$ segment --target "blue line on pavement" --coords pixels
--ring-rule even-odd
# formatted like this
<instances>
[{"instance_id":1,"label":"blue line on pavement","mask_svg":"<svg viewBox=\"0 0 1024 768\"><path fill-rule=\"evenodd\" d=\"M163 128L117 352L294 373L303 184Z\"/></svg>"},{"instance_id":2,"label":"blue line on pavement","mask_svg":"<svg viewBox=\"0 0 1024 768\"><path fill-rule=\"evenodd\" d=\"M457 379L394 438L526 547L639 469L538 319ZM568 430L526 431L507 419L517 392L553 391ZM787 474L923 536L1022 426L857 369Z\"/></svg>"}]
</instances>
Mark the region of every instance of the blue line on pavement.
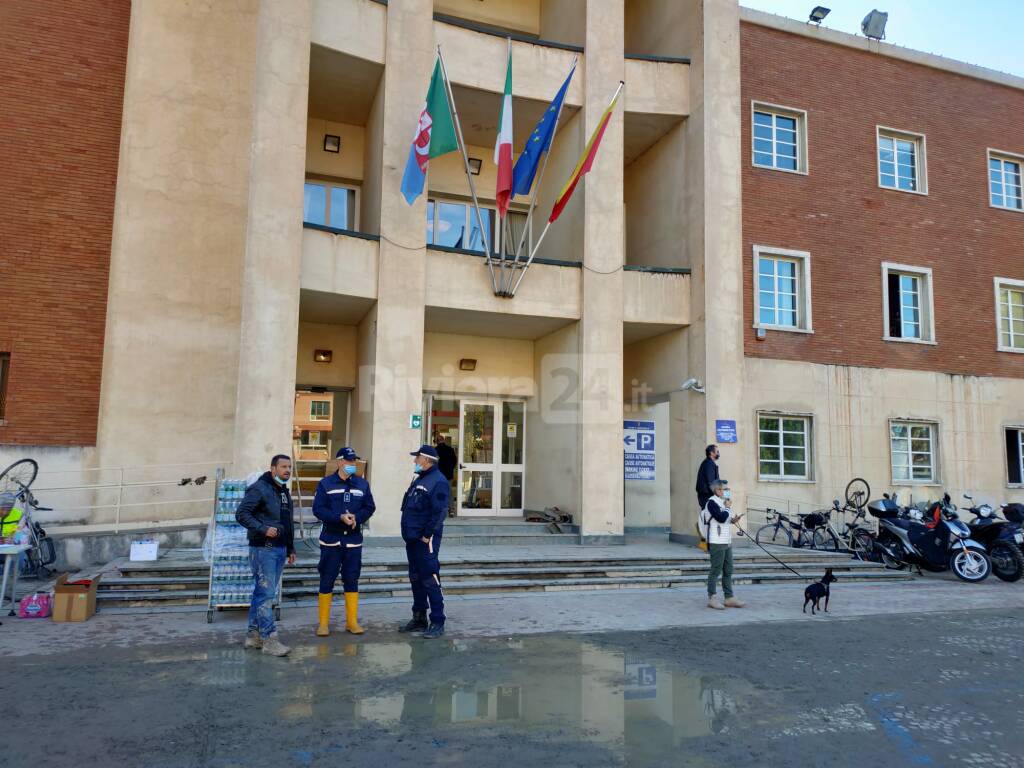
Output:
<instances>
[{"instance_id":1,"label":"blue line on pavement","mask_svg":"<svg viewBox=\"0 0 1024 768\"><path fill-rule=\"evenodd\" d=\"M909 730L899 723L893 712L883 705L883 701L897 701L902 699L902 695L897 693L879 693L871 696L870 701L878 716L881 726L890 739L894 741L906 758L916 765L930 765L934 763L914 739Z\"/></svg>"}]
</instances>

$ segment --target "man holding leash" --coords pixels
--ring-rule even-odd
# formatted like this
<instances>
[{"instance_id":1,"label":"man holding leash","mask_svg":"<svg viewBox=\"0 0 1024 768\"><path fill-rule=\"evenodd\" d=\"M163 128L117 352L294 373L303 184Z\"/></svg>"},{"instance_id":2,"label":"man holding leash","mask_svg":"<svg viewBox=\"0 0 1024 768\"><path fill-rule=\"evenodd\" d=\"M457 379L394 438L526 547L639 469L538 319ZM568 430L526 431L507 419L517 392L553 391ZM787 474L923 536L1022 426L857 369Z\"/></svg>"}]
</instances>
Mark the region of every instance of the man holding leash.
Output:
<instances>
[{"instance_id":1,"label":"man holding leash","mask_svg":"<svg viewBox=\"0 0 1024 768\"><path fill-rule=\"evenodd\" d=\"M361 635L364 631L358 623L358 581L360 576L363 541L362 527L374 513L375 505L368 481L357 475L358 456L352 447L343 447L337 453L338 471L319 481L312 506L314 516L323 523L318 541L320 545L318 611L319 622L316 634L321 637L329 635L330 616L334 585L340 572L343 581L347 632Z\"/></svg>"},{"instance_id":2,"label":"man holding leash","mask_svg":"<svg viewBox=\"0 0 1024 768\"><path fill-rule=\"evenodd\" d=\"M716 478L710 484L712 495L705 504L700 516L700 527L708 542L708 551L711 561L708 579L708 608L723 610L727 607L741 608L746 604L734 597L732 585L733 561L731 525L739 523L744 513L732 514L731 492L728 488L728 481ZM720 602L716 593L718 576L721 576L725 602Z\"/></svg>"},{"instance_id":3,"label":"man holding leash","mask_svg":"<svg viewBox=\"0 0 1024 768\"><path fill-rule=\"evenodd\" d=\"M425 639L434 639L443 636L445 620L443 595L439 576L440 568L438 556L444 523L448 510L450 492L449 483L438 467L439 455L434 447L426 444L410 454L415 457L413 467L414 477L403 499L401 510L401 532L405 543L409 568L409 577L413 594L412 619L398 631L405 632L422 632Z\"/></svg>"}]
</instances>

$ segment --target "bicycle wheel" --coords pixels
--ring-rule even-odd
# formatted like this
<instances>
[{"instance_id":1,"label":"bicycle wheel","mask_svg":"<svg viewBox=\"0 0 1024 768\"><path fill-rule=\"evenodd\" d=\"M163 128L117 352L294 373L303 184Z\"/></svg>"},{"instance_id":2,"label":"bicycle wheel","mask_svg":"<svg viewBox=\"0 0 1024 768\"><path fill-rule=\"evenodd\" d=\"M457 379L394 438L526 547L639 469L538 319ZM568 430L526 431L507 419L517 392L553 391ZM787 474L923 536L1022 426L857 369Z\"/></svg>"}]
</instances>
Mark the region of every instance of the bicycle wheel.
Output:
<instances>
[{"instance_id":1,"label":"bicycle wheel","mask_svg":"<svg viewBox=\"0 0 1024 768\"><path fill-rule=\"evenodd\" d=\"M873 559L874 555L874 538L868 531L862 530L858 530L853 533L850 548L854 555L860 559L866 561Z\"/></svg>"},{"instance_id":2,"label":"bicycle wheel","mask_svg":"<svg viewBox=\"0 0 1024 768\"><path fill-rule=\"evenodd\" d=\"M5 469L0 475L0 492L7 491L19 493L31 486L38 473L38 465L35 460L28 458L16 461Z\"/></svg>"},{"instance_id":3,"label":"bicycle wheel","mask_svg":"<svg viewBox=\"0 0 1024 768\"><path fill-rule=\"evenodd\" d=\"M759 528L755 536L755 541L759 544L765 546L771 546L790 547L792 544L792 536L789 529L780 524L774 523L770 523Z\"/></svg>"},{"instance_id":4,"label":"bicycle wheel","mask_svg":"<svg viewBox=\"0 0 1024 768\"><path fill-rule=\"evenodd\" d=\"M813 531L811 545L813 549L833 552L837 552L839 548L839 543L837 538L833 532L825 528L818 528Z\"/></svg>"},{"instance_id":5,"label":"bicycle wheel","mask_svg":"<svg viewBox=\"0 0 1024 768\"><path fill-rule=\"evenodd\" d=\"M870 496L870 487L866 480L862 478L855 478L848 483L845 493L846 504L859 510L867 504Z\"/></svg>"}]
</instances>

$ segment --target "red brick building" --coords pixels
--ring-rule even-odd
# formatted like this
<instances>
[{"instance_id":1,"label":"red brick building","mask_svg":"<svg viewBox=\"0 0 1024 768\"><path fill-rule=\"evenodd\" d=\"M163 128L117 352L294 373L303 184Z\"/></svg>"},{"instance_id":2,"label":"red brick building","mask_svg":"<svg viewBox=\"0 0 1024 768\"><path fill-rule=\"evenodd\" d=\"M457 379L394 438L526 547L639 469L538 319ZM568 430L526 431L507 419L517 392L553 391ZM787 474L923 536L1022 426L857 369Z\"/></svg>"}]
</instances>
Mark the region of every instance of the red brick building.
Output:
<instances>
[{"instance_id":1,"label":"red brick building","mask_svg":"<svg viewBox=\"0 0 1024 768\"><path fill-rule=\"evenodd\" d=\"M44 2L8 2L0 5L0 140L0 199L4 200L4 214L0 219L0 371L6 391L0 390L0 443L39 445L93 445L96 440L112 228L117 174L130 7L128 0L89 0L73 3L48 0Z\"/></svg>"}]
</instances>

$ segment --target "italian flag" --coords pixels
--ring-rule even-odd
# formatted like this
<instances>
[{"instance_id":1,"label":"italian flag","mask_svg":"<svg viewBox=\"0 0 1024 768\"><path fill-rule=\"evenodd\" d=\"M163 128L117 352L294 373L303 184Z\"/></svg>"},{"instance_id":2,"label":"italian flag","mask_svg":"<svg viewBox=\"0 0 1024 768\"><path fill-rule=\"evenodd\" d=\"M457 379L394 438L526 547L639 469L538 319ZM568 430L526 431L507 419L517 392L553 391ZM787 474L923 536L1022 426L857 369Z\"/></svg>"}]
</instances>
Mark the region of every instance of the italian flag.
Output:
<instances>
[{"instance_id":1,"label":"italian flag","mask_svg":"<svg viewBox=\"0 0 1024 768\"><path fill-rule=\"evenodd\" d=\"M511 50L509 50L501 113L499 121L499 130L494 153L494 161L497 166L496 201L500 217L504 218L507 212L512 191L513 181L513 165L512 154L513 132L512 91L512 67Z\"/></svg>"}]
</instances>

